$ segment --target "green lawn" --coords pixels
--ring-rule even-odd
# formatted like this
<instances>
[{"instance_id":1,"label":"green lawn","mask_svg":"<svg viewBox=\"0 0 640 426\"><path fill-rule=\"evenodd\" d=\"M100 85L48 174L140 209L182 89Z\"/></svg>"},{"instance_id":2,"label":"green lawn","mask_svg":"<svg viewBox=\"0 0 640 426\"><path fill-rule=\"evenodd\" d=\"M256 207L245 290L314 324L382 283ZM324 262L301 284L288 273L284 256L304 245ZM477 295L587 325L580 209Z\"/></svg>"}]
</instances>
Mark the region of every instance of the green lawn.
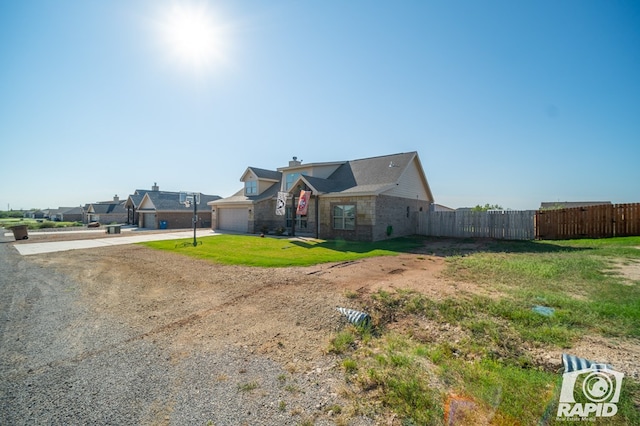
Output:
<instances>
[{"instance_id":1,"label":"green lawn","mask_svg":"<svg viewBox=\"0 0 640 426\"><path fill-rule=\"evenodd\" d=\"M400 238L374 243L369 243L346 241L330 241L307 239L263 238L256 236L234 235L218 235L198 239L199 244L195 247L189 244L192 239L140 243L146 246L156 249L165 250L226 265L240 265L261 267L309 266L320 263L350 261L373 256L395 255L400 252L408 251L422 244L421 239L409 238Z\"/></svg>"},{"instance_id":2,"label":"green lawn","mask_svg":"<svg viewBox=\"0 0 640 426\"><path fill-rule=\"evenodd\" d=\"M570 353L574 344L583 336L597 336L629 339L640 343L640 279L633 281L615 273L614 264L640 262L640 237L626 238L548 242L495 242L475 253L448 256L445 276L453 280L473 282L495 293L492 297L460 293L456 298L435 300L413 291L378 292L366 298L352 295L354 303L373 316L375 327L373 331L350 327L340 332L332 342L329 350L345 357L342 364L356 412L362 414L394 412L407 424L439 424L451 394L475 401L475 418L468 421L482 423L490 416L493 424L546 424L555 422L561 374L538 363L526 349L532 347ZM625 377L617 414L614 418L598 420L595 424L640 424L640 382L630 377ZM442 337L424 332L420 325L426 321L436 329L445 330ZM535 305L553 308L553 316L548 317L533 311ZM453 327L457 330L452 337L445 332ZM341 341L353 342L344 348L339 345ZM398 329L399 321L409 325ZM437 393L433 391L433 383L438 383ZM602 363L611 360L591 359Z\"/></svg>"},{"instance_id":3,"label":"green lawn","mask_svg":"<svg viewBox=\"0 0 640 426\"><path fill-rule=\"evenodd\" d=\"M23 218L2 218L0 221L0 227L3 227L7 229L13 226L22 225L27 225L29 229L38 230L36 229L55 228L67 227L80 226L84 225L80 222L57 222L46 220L39 220Z\"/></svg>"}]
</instances>

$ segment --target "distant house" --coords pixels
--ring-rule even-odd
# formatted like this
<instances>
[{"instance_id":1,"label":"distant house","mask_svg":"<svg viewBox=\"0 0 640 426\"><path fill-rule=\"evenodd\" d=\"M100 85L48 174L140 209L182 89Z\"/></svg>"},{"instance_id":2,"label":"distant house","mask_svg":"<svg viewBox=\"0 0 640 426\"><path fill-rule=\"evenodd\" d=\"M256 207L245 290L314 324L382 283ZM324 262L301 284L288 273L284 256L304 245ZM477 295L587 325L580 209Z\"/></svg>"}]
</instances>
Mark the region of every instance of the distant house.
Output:
<instances>
[{"instance_id":1,"label":"distant house","mask_svg":"<svg viewBox=\"0 0 640 426\"><path fill-rule=\"evenodd\" d=\"M82 207L60 207L56 209L48 209L48 219L52 221L56 221L61 222L61 221L72 222L81 222L83 217L83 211Z\"/></svg>"},{"instance_id":2,"label":"distant house","mask_svg":"<svg viewBox=\"0 0 640 426\"><path fill-rule=\"evenodd\" d=\"M443 205L437 204L433 204L432 206L432 210L430 211L439 212L452 212L457 210Z\"/></svg>"},{"instance_id":3,"label":"distant house","mask_svg":"<svg viewBox=\"0 0 640 426\"><path fill-rule=\"evenodd\" d=\"M212 210L212 227L219 230L246 233L283 230L290 234L315 236L324 239L339 239L375 241L387 238L415 234L417 224L417 212L429 210L433 202L433 197L417 152L409 152L356 160L303 164L294 157L287 167L270 170L249 166L239 178L245 187L231 197L209 202ZM306 215L295 214L302 190L310 193ZM284 215L275 214L279 199L285 203L280 210Z\"/></svg>"},{"instance_id":4,"label":"distant house","mask_svg":"<svg viewBox=\"0 0 640 426\"><path fill-rule=\"evenodd\" d=\"M144 196L144 194L149 190L136 189L133 194L129 195L127 200L124 205L127 211L127 224L138 224L139 220L139 215L138 210Z\"/></svg>"},{"instance_id":5,"label":"distant house","mask_svg":"<svg viewBox=\"0 0 640 426\"><path fill-rule=\"evenodd\" d=\"M26 211L23 216L24 218L37 219L43 219L45 216L45 212L41 210L29 210L31 211Z\"/></svg>"},{"instance_id":6,"label":"distant house","mask_svg":"<svg viewBox=\"0 0 640 426\"><path fill-rule=\"evenodd\" d=\"M60 218L61 221L72 222L82 222L83 218L83 208L79 206L78 207L60 208L58 209Z\"/></svg>"},{"instance_id":7,"label":"distant house","mask_svg":"<svg viewBox=\"0 0 640 426\"><path fill-rule=\"evenodd\" d=\"M575 202L565 201L561 202L559 201L557 202L541 202L540 210L561 209L568 208L581 207L585 207L597 205L609 205L613 204L609 201L581 201Z\"/></svg>"},{"instance_id":8,"label":"distant house","mask_svg":"<svg viewBox=\"0 0 640 426\"><path fill-rule=\"evenodd\" d=\"M133 213L137 213L137 219L138 227L150 229L172 229L189 228L193 227L193 206L187 207L180 202L180 192L176 192L160 191L156 184L151 191L145 191ZM197 210L197 227L211 227L211 211L207 203L220 199L221 197L213 195L200 194L199 204L196 206ZM137 193L130 196L127 205L133 208L141 191L137 189Z\"/></svg>"},{"instance_id":9,"label":"distant house","mask_svg":"<svg viewBox=\"0 0 640 426\"><path fill-rule=\"evenodd\" d=\"M124 206L124 202L120 200L117 195L112 199L114 200L92 203L87 206L85 216L86 223L99 222L103 224L116 223L122 224L126 222L127 216L127 211Z\"/></svg>"}]
</instances>

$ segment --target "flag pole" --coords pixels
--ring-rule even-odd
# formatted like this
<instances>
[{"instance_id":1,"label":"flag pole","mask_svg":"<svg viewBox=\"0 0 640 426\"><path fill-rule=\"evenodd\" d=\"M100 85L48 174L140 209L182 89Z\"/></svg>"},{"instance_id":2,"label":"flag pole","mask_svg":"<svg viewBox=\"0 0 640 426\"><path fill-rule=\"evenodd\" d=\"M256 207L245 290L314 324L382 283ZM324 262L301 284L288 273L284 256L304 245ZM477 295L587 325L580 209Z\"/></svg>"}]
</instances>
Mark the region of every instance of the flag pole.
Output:
<instances>
[{"instance_id":1,"label":"flag pole","mask_svg":"<svg viewBox=\"0 0 640 426\"><path fill-rule=\"evenodd\" d=\"M295 236L295 223L297 215L297 208L295 202L295 193L292 193L292 217L291 236Z\"/></svg>"}]
</instances>

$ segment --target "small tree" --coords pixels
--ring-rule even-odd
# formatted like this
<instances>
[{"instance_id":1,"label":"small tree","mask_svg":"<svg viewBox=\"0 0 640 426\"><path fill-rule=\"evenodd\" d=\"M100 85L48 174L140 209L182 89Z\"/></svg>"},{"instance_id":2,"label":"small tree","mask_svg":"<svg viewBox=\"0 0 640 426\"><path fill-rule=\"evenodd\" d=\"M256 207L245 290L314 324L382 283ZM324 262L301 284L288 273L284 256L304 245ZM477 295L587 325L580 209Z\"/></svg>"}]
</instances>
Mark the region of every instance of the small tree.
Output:
<instances>
[{"instance_id":1,"label":"small tree","mask_svg":"<svg viewBox=\"0 0 640 426\"><path fill-rule=\"evenodd\" d=\"M475 211L479 211L498 210L504 210L503 207L497 204L493 205L488 203L483 206L482 206L478 204L470 210Z\"/></svg>"}]
</instances>

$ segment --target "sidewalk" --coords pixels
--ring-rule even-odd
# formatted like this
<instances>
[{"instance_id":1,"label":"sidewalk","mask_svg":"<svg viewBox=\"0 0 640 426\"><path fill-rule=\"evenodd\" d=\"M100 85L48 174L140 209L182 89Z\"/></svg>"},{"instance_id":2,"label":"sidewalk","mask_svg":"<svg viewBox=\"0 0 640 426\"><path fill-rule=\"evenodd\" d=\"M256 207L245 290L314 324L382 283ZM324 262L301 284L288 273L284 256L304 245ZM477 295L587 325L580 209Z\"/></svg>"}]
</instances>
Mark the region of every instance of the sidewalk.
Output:
<instances>
[{"instance_id":1,"label":"sidewalk","mask_svg":"<svg viewBox=\"0 0 640 426\"><path fill-rule=\"evenodd\" d=\"M142 242L193 238L193 230L182 230L180 231L130 236L65 241L35 243L15 244L14 247L21 255L31 255L64 251L82 249L87 249L110 246L131 244ZM197 237L220 235L209 229L198 229L196 233Z\"/></svg>"}]
</instances>

